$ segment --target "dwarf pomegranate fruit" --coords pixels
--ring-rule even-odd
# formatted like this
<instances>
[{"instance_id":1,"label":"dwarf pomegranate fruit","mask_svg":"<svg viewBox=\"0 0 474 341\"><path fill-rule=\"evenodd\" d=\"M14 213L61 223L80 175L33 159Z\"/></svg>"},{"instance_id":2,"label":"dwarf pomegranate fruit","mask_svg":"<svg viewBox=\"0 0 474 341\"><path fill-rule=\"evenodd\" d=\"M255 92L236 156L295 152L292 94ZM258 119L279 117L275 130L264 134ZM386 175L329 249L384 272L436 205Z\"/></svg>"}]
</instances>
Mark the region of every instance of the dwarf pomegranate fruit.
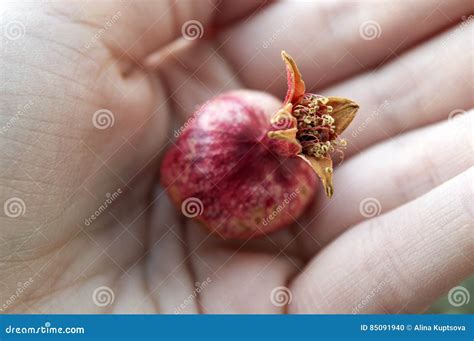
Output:
<instances>
[{"instance_id":1,"label":"dwarf pomegranate fruit","mask_svg":"<svg viewBox=\"0 0 474 341\"><path fill-rule=\"evenodd\" d=\"M354 101L339 97L325 97L305 92L305 86L294 60L283 50L282 55L287 67L288 89L284 103L262 92L250 91L234 91L217 96L204 104L192 117L172 148L167 153L161 166L161 181L175 203L181 206L182 212L189 217L194 217L209 229L225 238L242 239L257 237L272 232L289 225L300 215L311 200L317 188L317 175L321 180L327 196L331 197L333 193L332 176L333 168L330 154L343 148L346 142L338 137L355 116L358 106Z\"/></svg>"}]
</instances>

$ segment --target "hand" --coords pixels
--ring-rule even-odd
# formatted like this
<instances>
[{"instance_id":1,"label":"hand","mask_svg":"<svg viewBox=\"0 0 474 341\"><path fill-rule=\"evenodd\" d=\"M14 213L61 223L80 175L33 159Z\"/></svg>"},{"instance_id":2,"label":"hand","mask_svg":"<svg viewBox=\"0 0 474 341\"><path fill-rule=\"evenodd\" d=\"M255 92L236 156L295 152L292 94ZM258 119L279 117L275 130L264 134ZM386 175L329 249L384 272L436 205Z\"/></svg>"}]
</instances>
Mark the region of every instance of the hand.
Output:
<instances>
[{"instance_id":1,"label":"hand","mask_svg":"<svg viewBox=\"0 0 474 341\"><path fill-rule=\"evenodd\" d=\"M465 18L461 30L455 27L473 10L471 2L461 1L401 3L278 3L190 1L158 1L66 2L33 5L14 1L3 5L2 68L0 131L0 201L4 206L0 220L0 307L3 311L37 313L154 313L352 313L418 313L474 271L472 113L473 102L473 19ZM335 170L335 195L330 201L320 192L313 208L291 228L259 240L234 243L213 238L174 209L159 182L159 161L179 128L200 103L221 92L238 87L268 91L282 98L286 81L279 50L285 49L298 61L310 92L350 97L360 103L362 109L346 134L349 143L344 162ZM180 31L196 19L198 38Z\"/></svg>"}]
</instances>

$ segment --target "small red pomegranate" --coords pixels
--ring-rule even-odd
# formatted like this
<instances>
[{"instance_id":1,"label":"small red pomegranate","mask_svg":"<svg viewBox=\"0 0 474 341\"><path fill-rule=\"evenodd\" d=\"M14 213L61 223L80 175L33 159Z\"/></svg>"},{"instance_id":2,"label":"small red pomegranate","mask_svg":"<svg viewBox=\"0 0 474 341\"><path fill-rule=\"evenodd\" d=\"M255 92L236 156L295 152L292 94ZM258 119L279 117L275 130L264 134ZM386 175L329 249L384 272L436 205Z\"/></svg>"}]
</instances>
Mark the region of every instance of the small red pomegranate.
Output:
<instances>
[{"instance_id":1,"label":"small red pomegranate","mask_svg":"<svg viewBox=\"0 0 474 341\"><path fill-rule=\"evenodd\" d=\"M254 238L277 230L289 225L301 214L312 199L317 188L317 175L321 180L328 198L333 194L332 176L333 168L330 154L344 147L346 142L338 137L350 123L358 110L358 104L348 99L337 97L325 97L305 92L305 86L294 60L283 50L282 55L287 67L288 89L284 104L267 94L255 91L234 91L217 96L204 104L193 116L173 147L167 153L161 166L161 181L175 203L180 206L184 215L194 217L211 231L225 238L240 239Z\"/></svg>"}]
</instances>

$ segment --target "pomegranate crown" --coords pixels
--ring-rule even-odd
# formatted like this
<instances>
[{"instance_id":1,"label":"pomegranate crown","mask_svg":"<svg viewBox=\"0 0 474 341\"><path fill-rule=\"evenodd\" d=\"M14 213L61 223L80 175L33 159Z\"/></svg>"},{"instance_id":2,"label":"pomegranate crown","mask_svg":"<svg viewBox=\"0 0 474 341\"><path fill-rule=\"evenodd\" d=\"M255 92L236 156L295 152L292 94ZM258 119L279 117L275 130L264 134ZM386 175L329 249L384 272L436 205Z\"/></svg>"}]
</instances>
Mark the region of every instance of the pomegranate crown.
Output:
<instances>
[{"instance_id":1,"label":"pomegranate crown","mask_svg":"<svg viewBox=\"0 0 474 341\"><path fill-rule=\"evenodd\" d=\"M347 144L345 139L339 137L353 120L359 108L358 104L349 99L341 97L327 97L305 92L305 84L294 59L283 50L281 54L286 65L288 88L283 107L272 116L271 121L273 129L267 133L269 137L284 141L293 146L292 150L297 150L296 155L309 164L322 181L327 196L332 197L334 191L332 182L333 164L331 154L337 152L341 153Z\"/></svg>"}]
</instances>

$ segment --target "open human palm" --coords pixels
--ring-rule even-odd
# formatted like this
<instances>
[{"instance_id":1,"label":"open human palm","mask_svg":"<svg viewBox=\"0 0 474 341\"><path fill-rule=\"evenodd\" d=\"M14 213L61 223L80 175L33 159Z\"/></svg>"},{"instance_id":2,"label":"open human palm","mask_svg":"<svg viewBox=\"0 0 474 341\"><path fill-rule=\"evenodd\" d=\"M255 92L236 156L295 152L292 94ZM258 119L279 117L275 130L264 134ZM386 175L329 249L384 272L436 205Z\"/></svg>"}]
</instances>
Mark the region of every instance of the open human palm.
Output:
<instances>
[{"instance_id":1,"label":"open human palm","mask_svg":"<svg viewBox=\"0 0 474 341\"><path fill-rule=\"evenodd\" d=\"M10 312L67 313L385 313L421 312L444 293L474 272L473 149L473 39L472 3L463 1L400 3L293 3L219 2L201 1L62 2L37 4L12 2L4 4L1 67L0 201L3 205L0 218L0 309ZM284 231L255 240L229 241L210 235L171 204L164 188L159 186L160 159L173 142L175 131L180 129L198 105L226 90L245 88L266 91L283 100L286 84L284 67L280 59L280 49L286 49L298 62L310 92L350 97L360 103L361 110L345 134L349 144L343 161L334 172L335 195L329 201L321 191L305 215ZM7 26L19 22L20 36Z\"/></svg>"}]
</instances>

